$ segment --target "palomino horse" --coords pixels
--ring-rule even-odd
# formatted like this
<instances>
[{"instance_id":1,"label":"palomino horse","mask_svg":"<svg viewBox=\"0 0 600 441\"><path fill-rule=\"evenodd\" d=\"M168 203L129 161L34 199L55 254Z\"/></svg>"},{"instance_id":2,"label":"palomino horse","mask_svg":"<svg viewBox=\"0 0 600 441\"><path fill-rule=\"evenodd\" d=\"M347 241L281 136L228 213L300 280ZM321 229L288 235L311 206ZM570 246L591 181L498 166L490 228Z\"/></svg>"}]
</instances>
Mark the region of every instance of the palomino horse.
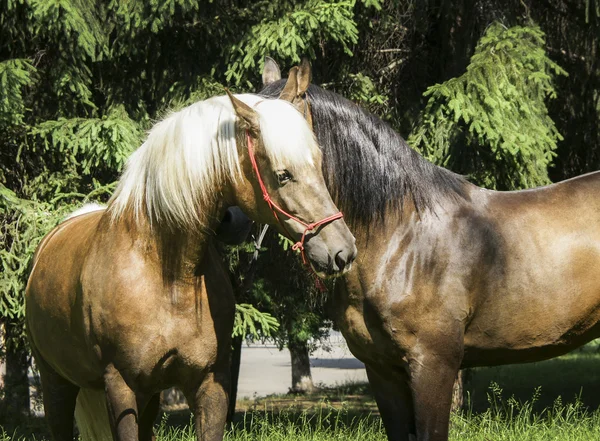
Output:
<instances>
[{"instance_id":1,"label":"palomino horse","mask_svg":"<svg viewBox=\"0 0 600 441\"><path fill-rule=\"evenodd\" d=\"M296 105L311 112L315 133L323 152L323 171L330 191L356 237L359 254L353 269L337 283L334 300L335 319L354 355L364 362L389 440L447 440L453 382L460 368L536 361L558 356L600 336L600 173L589 174L545 187L525 191L499 192L478 188L457 175L423 160L389 125L336 94L308 84L311 68L304 64L300 70L305 86L296 98ZM277 79L277 66L268 60L264 79ZM281 90L282 83L276 80L261 92L270 96ZM308 87L306 103L302 93Z\"/></svg>"},{"instance_id":2,"label":"palomino horse","mask_svg":"<svg viewBox=\"0 0 600 441\"><path fill-rule=\"evenodd\" d=\"M55 441L72 440L74 411L83 436L104 439L110 426L114 440L151 440L161 390L175 385L183 391L194 413L198 440L219 440L223 437L229 389L229 361L234 312L234 300L229 279L210 236L229 205L239 205L253 220L279 225L283 233L296 240L300 238L315 271L323 275L339 274L348 268L356 253L353 236L339 216L329 216L338 212L326 190L321 170L321 153L306 121L288 102L249 95L228 96L202 101L171 115L151 129L147 140L131 157L108 208L67 219L44 238L37 250L27 289L27 330L41 378L45 411ZM309 228L275 211L280 208L303 220L326 218L304 237ZM111 423L101 427L93 422L108 417Z\"/></svg>"}]
</instances>

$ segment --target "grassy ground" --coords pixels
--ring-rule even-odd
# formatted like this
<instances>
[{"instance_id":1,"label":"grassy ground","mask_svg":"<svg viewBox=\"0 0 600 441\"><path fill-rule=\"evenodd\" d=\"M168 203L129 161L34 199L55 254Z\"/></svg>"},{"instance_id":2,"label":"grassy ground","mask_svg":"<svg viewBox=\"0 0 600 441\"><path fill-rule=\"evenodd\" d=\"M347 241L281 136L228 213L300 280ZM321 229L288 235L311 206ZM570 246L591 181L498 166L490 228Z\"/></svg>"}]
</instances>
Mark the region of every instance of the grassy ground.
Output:
<instances>
[{"instance_id":1,"label":"grassy ground","mask_svg":"<svg viewBox=\"0 0 600 441\"><path fill-rule=\"evenodd\" d=\"M538 388L540 393L534 407L537 412L552 405L559 396L564 403L575 402L577 397L587 410L597 410L600 406L600 353L595 345L586 347L565 356L543 362L526 364L474 369L468 381L470 398L474 412L481 412L489 407L488 399L490 383L497 383L503 389L502 397L506 399L513 396L519 401L523 402L531 399Z\"/></svg>"},{"instance_id":2,"label":"grassy ground","mask_svg":"<svg viewBox=\"0 0 600 441\"><path fill-rule=\"evenodd\" d=\"M454 441L600 441L600 354L594 346L561 358L540 363L476 369L471 371L468 386L470 400L466 410L452 415L450 439ZM356 441L386 440L368 384L348 384L337 387L323 389L318 393L309 397L286 395L240 401L235 423L226 436L227 441L308 441L351 440ZM192 441L194 437L189 412L174 412L163 415L157 425L158 441ZM0 441L24 441L48 439L48 435L41 420L30 420L16 430L5 424L6 432L0 426Z\"/></svg>"}]
</instances>

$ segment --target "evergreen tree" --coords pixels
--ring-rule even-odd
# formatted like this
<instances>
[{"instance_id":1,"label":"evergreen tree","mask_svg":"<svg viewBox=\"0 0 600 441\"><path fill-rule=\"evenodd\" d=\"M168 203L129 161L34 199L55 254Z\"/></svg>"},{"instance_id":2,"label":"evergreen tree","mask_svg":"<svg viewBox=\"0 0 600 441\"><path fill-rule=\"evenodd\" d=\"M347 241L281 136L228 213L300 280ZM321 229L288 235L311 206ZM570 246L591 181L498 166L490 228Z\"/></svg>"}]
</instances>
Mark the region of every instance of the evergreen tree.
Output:
<instances>
[{"instance_id":1,"label":"evergreen tree","mask_svg":"<svg viewBox=\"0 0 600 441\"><path fill-rule=\"evenodd\" d=\"M312 392L313 387L309 356L319 343L328 337L332 321L328 318L326 309L328 297L327 292L322 290L321 284L317 284L316 276L303 264L297 252L291 249L292 242L279 234L273 229L269 229L263 241L263 247L254 270L254 282L250 290L238 292L238 300L247 301L276 319L279 325L269 336L274 339L280 350L286 348L290 351L292 376L289 390L298 393ZM234 274L243 277L247 273L241 267L232 268ZM247 260L245 255L253 251L247 248L239 258ZM256 338L257 334L249 336Z\"/></svg>"},{"instance_id":2,"label":"evergreen tree","mask_svg":"<svg viewBox=\"0 0 600 441\"><path fill-rule=\"evenodd\" d=\"M81 0L0 0L0 265L0 320L10 338L9 352L19 371L27 359L22 336L23 295L30 257L40 238L71 210L86 200L107 201L126 157L140 144L145 130L168 109L221 93L225 83L243 92L258 83L263 55L270 55L289 67L308 54L314 61L315 81L352 99L385 118L407 135L412 131L411 142L433 160L468 175L478 183L495 188L521 188L597 169L600 162L600 67L598 51L600 9L598 0L498 0L431 0L329 0L225 1L155 0L132 2ZM254 315L251 309L240 307L240 319ZM481 38L492 21L503 23L492 27ZM557 165L547 173L551 160ZM570 73L565 77L557 64ZM269 296L269 282L263 282Z\"/></svg>"},{"instance_id":3,"label":"evergreen tree","mask_svg":"<svg viewBox=\"0 0 600 441\"><path fill-rule=\"evenodd\" d=\"M263 54L274 51L289 62L299 59L308 49L326 41L347 51L356 40L356 24L353 19L354 1L324 0L266 2L218 0L198 3L187 0L132 2L81 0L60 0L53 2L0 0L0 232L2 276L0 283L0 319L10 340L5 347L19 356L7 358L20 361L16 371L24 369L22 361L27 360L22 330L24 293L30 259L40 239L70 211L87 200L107 201L128 155L140 145L144 133L156 119L170 109L223 92L223 85L233 83L245 88L258 80L259 72L253 66L262 62ZM241 327L245 318L258 317L250 307L240 306ZM379 4L372 0L365 0L366 4Z\"/></svg>"},{"instance_id":4,"label":"evergreen tree","mask_svg":"<svg viewBox=\"0 0 600 441\"><path fill-rule=\"evenodd\" d=\"M557 74L567 74L558 65L550 60L545 51L544 35L537 26L507 28L497 23L489 27L477 46L465 73L460 76L430 87L425 94L429 99L420 124L410 136L409 143L423 152L428 159L469 176L471 180L487 188L509 190L549 184L548 168L555 154L557 142L562 139L548 113L545 100L557 97L552 78Z\"/></svg>"}]
</instances>

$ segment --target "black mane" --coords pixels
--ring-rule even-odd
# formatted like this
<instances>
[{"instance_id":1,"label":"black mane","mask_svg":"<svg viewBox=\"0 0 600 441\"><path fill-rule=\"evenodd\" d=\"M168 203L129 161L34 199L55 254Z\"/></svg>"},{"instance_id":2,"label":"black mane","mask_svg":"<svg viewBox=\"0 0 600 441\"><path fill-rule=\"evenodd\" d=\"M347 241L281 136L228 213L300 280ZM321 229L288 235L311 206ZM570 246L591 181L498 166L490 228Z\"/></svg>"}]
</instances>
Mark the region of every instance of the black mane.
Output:
<instances>
[{"instance_id":1,"label":"black mane","mask_svg":"<svg viewBox=\"0 0 600 441\"><path fill-rule=\"evenodd\" d=\"M465 197L465 181L461 176L428 162L409 146L404 139L385 122L339 95L311 84L307 92L313 118L314 130L323 153L323 171L327 185L335 202L350 221L358 221L366 225L384 218L387 210L402 208L405 198L410 197L419 213L426 209L434 210L436 204L446 197ZM265 87L260 93L267 96L278 96L286 82L282 80Z\"/></svg>"}]
</instances>

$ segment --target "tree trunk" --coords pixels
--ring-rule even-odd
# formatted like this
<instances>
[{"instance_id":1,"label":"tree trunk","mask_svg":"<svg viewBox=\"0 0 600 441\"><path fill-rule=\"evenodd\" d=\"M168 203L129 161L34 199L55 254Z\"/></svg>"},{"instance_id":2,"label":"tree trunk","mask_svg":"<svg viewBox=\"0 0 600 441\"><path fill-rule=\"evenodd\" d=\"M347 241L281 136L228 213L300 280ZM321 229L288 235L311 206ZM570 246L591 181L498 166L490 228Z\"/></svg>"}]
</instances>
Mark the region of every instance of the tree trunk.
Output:
<instances>
[{"instance_id":1,"label":"tree trunk","mask_svg":"<svg viewBox=\"0 0 600 441\"><path fill-rule=\"evenodd\" d=\"M227 420L228 423L232 423L235 415L237 395L239 378L241 359L242 345L243 341L242 336L237 336L232 339L232 349L230 373L231 377L231 387L229 399L229 406Z\"/></svg>"},{"instance_id":2,"label":"tree trunk","mask_svg":"<svg viewBox=\"0 0 600 441\"><path fill-rule=\"evenodd\" d=\"M304 394L314 392L314 387L310 367L309 349L306 342L291 342L287 345L291 355L292 383L291 392Z\"/></svg>"},{"instance_id":3,"label":"tree trunk","mask_svg":"<svg viewBox=\"0 0 600 441\"><path fill-rule=\"evenodd\" d=\"M6 343L5 364L6 373L4 379L4 410L6 417L10 417L14 421L19 421L21 418L29 416L30 403L28 374L29 360L28 353L24 343L21 339L21 326L7 321L5 324L5 334L4 338Z\"/></svg>"}]
</instances>

